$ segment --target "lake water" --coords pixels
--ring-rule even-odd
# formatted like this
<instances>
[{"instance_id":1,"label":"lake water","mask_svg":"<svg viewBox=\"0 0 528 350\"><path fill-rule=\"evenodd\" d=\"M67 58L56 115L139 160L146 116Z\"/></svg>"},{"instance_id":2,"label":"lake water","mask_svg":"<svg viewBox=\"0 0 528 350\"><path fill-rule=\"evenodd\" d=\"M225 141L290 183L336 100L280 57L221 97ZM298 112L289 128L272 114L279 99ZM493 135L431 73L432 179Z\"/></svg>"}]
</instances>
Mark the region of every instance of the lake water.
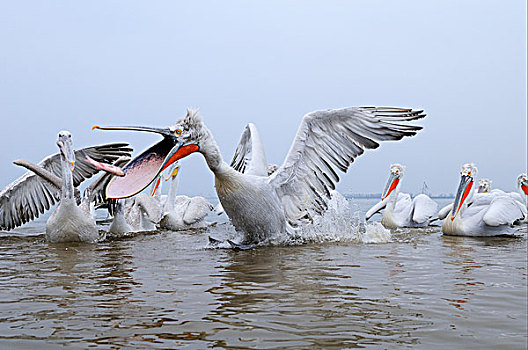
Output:
<instances>
[{"instance_id":1,"label":"lake water","mask_svg":"<svg viewBox=\"0 0 528 350\"><path fill-rule=\"evenodd\" d=\"M295 246L273 246L244 251L225 249L208 249L208 235L220 236L233 229L222 218L219 224L205 232L160 232L93 244L50 244L45 241L45 217L14 231L0 233L0 348L56 348L60 346L77 348L272 348L464 348L527 349L527 238L472 238L441 236L440 226L424 229L408 229L394 232L390 240L371 244L339 237L320 243L311 243ZM375 202L371 200L353 200L354 209L363 212Z\"/></svg>"}]
</instances>

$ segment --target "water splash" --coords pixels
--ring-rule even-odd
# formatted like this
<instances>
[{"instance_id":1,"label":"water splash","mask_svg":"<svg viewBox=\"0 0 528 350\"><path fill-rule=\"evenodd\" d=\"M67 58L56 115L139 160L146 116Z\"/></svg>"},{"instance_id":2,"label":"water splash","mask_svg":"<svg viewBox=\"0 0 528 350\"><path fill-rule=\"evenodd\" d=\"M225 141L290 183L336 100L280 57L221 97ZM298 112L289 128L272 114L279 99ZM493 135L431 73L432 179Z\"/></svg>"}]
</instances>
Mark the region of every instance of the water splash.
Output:
<instances>
[{"instance_id":1,"label":"water splash","mask_svg":"<svg viewBox=\"0 0 528 350\"><path fill-rule=\"evenodd\" d=\"M375 223L365 224L363 212L359 208L357 204L349 201L336 191L332 191L332 197L329 203L328 209L323 216L317 217L314 223L302 227L298 232L299 236L293 239L294 243L301 243L312 242L316 243L325 242L344 242L367 243L386 243L391 241L391 233L379 223Z\"/></svg>"}]
</instances>

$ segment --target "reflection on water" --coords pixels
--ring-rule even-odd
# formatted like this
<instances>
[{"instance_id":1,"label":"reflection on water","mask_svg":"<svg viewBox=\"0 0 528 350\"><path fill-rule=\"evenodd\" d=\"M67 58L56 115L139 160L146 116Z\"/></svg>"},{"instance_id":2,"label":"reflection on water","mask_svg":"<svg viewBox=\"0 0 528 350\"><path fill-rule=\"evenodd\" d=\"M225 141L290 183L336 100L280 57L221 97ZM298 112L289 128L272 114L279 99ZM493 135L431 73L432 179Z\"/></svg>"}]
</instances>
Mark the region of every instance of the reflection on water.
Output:
<instances>
[{"instance_id":1,"label":"reflection on water","mask_svg":"<svg viewBox=\"0 0 528 350\"><path fill-rule=\"evenodd\" d=\"M363 244L348 241L287 247L266 247L249 251L238 251L206 249L208 233L184 233L162 232L95 244L47 244L43 234L44 224L41 220L14 233L1 233L0 238L0 348L37 348L67 345L79 348L95 347L158 348L256 347L261 348L328 348L361 347L391 348L408 347L438 348L483 347L525 348L527 327L526 237L514 239L496 238L480 239L440 235L440 227L394 231L391 242L382 244ZM220 225L213 230L215 235L228 227Z\"/></svg>"}]
</instances>

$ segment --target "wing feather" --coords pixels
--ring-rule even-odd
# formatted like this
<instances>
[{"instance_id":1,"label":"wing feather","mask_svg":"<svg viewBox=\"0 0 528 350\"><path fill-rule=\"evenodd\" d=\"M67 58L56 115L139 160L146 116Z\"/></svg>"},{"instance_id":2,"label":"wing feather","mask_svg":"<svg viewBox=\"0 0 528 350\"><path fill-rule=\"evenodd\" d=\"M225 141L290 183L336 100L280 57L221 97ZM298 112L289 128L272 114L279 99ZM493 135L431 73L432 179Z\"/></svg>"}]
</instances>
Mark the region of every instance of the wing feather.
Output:
<instances>
[{"instance_id":1,"label":"wing feather","mask_svg":"<svg viewBox=\"0 0 528 350\"><path fill-rule=\"evenodd\" d=\"M5 230L10 230L34 219L47 210L59 200L59 189L49 183L31 172L27 172L0 191L0 229ZM92 158L100 162L112 163L121 156L126 156L130 157L132 150L127 143L112 143L85 148L81 150L75 151L76 157L76 165L73 172L74 186L78 186L81 182L97 173L99 171L93 168L85 159L81 154L82 150ZM60 163L60 154L56 153L45 158L38 165L47 170L58 177L62 177Z\"/></svg>"},{"instance_id":2,"label":"wing feather","mask_svg":"<svg viewBox=\"0 0 528 350\"><path fill-rule=\"evenodd\" d=\"M253 175L264 176L268 176L267 168L267 164L264 149L261 142L260 136L254 124L248 122L243 132L230 165L234 169L242 173Z\"/></svg>"},{"instance_id":3,"label":"wing feather","mask_svg":"<svg viewBox=\"0 0 528 350\"><path fill-rule=\"evenodd\" d=\"M406 136L414 136L422 127L401 123L419 119L425 117L424 111L401 108L385 107L353 107L349 108L311 112L304 117L299 128L295 139L283 164L269 179L269 183L274 186L282 202L289 225L296 226L307 219L312 221L314 215L320 214L326 210L330 196L329 189L335 189L335 184L340 180L336 170L346 172L351 163L367 149L374 149L379 147L379 141L394 140L399 140Z\"/></svg>"}]
</instances>

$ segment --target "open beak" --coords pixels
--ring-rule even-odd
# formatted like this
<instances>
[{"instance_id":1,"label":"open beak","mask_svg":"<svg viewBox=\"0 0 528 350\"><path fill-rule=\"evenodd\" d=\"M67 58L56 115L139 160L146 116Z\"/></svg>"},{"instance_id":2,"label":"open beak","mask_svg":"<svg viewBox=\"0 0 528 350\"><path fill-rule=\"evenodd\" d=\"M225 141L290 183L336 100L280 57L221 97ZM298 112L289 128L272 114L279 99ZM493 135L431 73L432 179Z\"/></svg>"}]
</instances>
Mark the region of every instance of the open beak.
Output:
<instances>
[{"instance_id":1,"label":"open beak","mask_svg":"<svg viewBox=\"0 0 528 350\"><path fill-rule=\"evenodd\" d=\"M115 127L101 127L96 125L91 129L112 130L141 131L155 133L162 135L163 139L150 147L134 158L123 169L125 176L112 178L106 189L106 197L114 199L125 198L130 197L142 191L154 181L162 171L178 160L190 154L199 150L199 146L195 144L184 145L168 128L156 128L135 126Z\"/></svg>"},{"instance_id":2,"label":"open beak","mask_svg":"<svg viewBox=\"0 0 528 350\"><path fill-rule=\"evenodd\" d=\"M390 195L391 193L397 186L398 185L400 176L397 174L391 172L390 176L383 192L382 195L381 199L382 201Z\"/></svg>"},{"instance_id":3,"label":"open beak","mask_svg":"<svg viewBox=\"0 0 528 350\"><path fill-rule=\"evenodd\" d=\"M155 133L168 137L172 137L174 136L171 132L169 128L156 128L152 127L134 126L112 126L102 127L98 125L93 125L92 130L98 129L101 130L109 130L132 131L139 131Z\"/></svg>"},{"instance_id":4,"label":"open beak","mask_svg":"<svg viewBox=\"0 0 528 350\"><path fill-rule=\"evenodd\" d=\"M466 175L462 175L455 199L452 211L451 220L452 221L454 220L464 202L469 195L473 186L473 177Z\"/></svg>"}]
</instances>

